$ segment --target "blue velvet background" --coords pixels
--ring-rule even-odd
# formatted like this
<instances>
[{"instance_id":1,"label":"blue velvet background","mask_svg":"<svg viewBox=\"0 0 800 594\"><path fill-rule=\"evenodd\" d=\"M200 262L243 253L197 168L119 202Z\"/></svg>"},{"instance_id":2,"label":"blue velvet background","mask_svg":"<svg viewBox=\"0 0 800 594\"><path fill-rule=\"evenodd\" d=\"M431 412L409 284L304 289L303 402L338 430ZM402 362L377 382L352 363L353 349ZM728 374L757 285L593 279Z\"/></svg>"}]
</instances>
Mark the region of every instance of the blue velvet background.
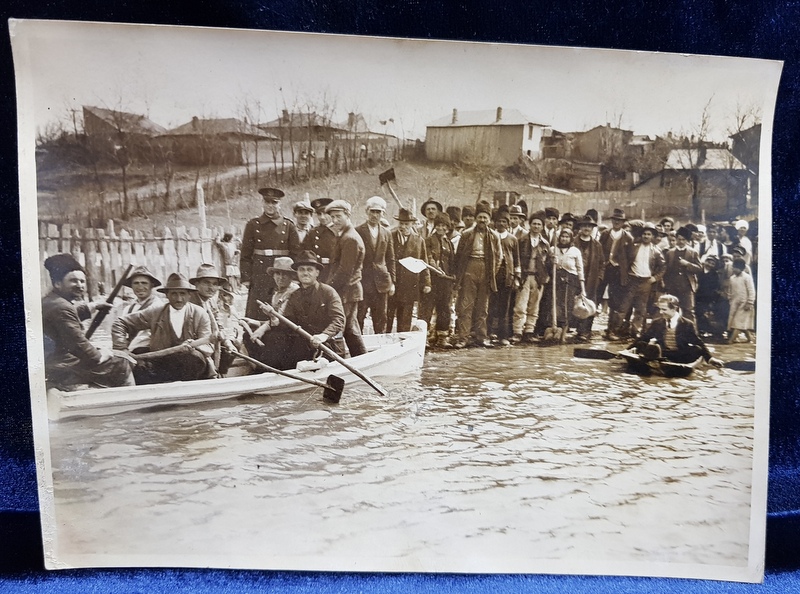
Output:
<instances>
[{"instance_id":1,"label":"blue velvet background","mask_svg":"<svg viewBox=\"0 0 800 594\"><path fill-rule=\"evenodd\" d=\"M797 257L796 220L796 196L800 182L800 1L691 0L648 3L618 0L573 2L494 2L490 0L406 1L347 0L303 1L208 0L191 7L176 2L75 0L57 3L8 0L2 8L3 26L0 43L0 226L0 346L0 556L0 590L78 592L171 592L177 589L207 592L410 592L573 592L612 593L635 592L800 592L800 432L797 379L800 367L792 358L799 330ZM20 271L15 103L12 65L7 30L7 17L158 23L563 45L759 57L785 61L777 106L773 148L774 230L772 381L770 476L766 579L764 586L666 579L545 576L488 576L345 574L201 570L148 570L44 572L41 552L24 341L24 318Z\"/></svg>"}]
</instances>

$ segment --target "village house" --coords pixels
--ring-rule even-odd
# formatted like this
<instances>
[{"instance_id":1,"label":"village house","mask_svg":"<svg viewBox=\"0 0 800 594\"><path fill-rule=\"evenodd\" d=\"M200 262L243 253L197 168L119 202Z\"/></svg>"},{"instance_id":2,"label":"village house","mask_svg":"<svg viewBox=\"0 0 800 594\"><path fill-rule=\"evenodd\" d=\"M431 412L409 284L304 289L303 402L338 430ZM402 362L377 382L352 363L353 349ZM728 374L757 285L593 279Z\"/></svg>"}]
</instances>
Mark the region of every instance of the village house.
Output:
<instances>
[{"instance_id":1,"label":"village house","mask_svg":"<svg viewBox=\"0 0 800 594\"><path fill-rule=\"evenodd\" d=\"M587 131L572 133L571 153L568 157L578 161L593 163L602 163L607 164L612 160L623 155L625 149L634 137L634 132L613 127L609 124L602 126L597 126Z\"/></svg>"},{"instance_id":2,"label":"village house","mask_svg":"<svg viewBox=\"0 0 800 594\"><path fill-rule=\"evenodd\" d=\"M191 121L161 134L160 139L166 143L173 162L178 164L207 166L214 165L226 165L235 166L258 162L268 162L272 160L270 145L279 138L241 120L234 118L225 118L201 119L194 116Z\"/></svg>"},{"instance_id":3,"label":"village house","mask_svg":"<svg viewBox=\"0 0 800 594\"><path fill-rule=\"evenodd\" d=\"M135 160L149 157L151 153L151 140L166 131L165 128L151 121L143 115L91 106L83 106L83 128L85 136L95 150L105 152L116 157L124 152L124 160Z\"/></svg>"},{"instance_id":4,"label":"village house","mask_svg":"<svg viewBox=\"0 0 800 594\"><path fill-rule=\"evenodd\" d=\"M386 120L378 123L385 129L382 133L371 128L362 114L350 112L346 121L336 124L336 126L340 131L334 133L335 145L347 152L348 158L353 159L370 159L383 161L392 160L397 157L400 147L400 141L396 136L385 132L390 121L393 125L393 120Z\"/></svg>"},{"instance_id":5,"label":"village house","mask_svg":"<svg viewBox=\"0 0 800 594\"><path fill-rule=\"evenodd\" d=\"M711 220L728 220L738 216L746 216L757 211L757 196L753 196L753 189L757 183L752 172L726 148L695 147L670 150L664 169L630 190L633 201L654 216L667 214L696 219L704 215Z\"/></svg>"},{"instance_id":6,"label":"village house","mask_svg":"<svg viewBox=\"0 0 800 594\"><path fill-rule=\"evenodd\" d=\"M468 162L499 166L509 166L518 162L521 158L538 159L540 155L540 146L544 125L535 122L517 110L499 107L495 110L471 111L461 112L454 108L452 115L437 120L427 125L425 148L426 157L431 161L448 162Z\"/></svg>"}]
</instances>

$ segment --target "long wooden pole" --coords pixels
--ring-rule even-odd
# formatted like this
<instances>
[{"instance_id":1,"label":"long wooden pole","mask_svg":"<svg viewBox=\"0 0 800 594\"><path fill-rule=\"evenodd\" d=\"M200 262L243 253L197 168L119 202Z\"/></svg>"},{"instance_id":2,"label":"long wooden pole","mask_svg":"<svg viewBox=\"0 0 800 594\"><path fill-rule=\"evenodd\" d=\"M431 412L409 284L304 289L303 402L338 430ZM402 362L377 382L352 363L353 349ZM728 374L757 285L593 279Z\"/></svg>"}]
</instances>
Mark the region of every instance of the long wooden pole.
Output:
<instances>
[{"instance_id":1,"label":"long wooden pole","mask_svg":"<svg viewBox=\"0 0 800 594\"><path fill-rule=\"evenodd\" d=\"M124 282L127 278L133 268L133 264L130 263L106 300L106 303L112 304L122 287ZM109 310L102 310L97 312L90 325L85 335L88 340L90 338L105 318Z\"/></svg>"},{"instance_id":2,"label":"long wooden pole","mask_svg":"<svg viewBox=\"0 0 800 594\"><path fill-rule=\"evenodd\" d=\"M351 365L337 353L322 343L319 348L328 355L366 383L384 397L388 394L385 389ZM273 315L282 323L311 343L313 339L312 335L302 328L278 312L271 306L259 300L256 301L268 315Z\"/></svg>"}]
</instances>

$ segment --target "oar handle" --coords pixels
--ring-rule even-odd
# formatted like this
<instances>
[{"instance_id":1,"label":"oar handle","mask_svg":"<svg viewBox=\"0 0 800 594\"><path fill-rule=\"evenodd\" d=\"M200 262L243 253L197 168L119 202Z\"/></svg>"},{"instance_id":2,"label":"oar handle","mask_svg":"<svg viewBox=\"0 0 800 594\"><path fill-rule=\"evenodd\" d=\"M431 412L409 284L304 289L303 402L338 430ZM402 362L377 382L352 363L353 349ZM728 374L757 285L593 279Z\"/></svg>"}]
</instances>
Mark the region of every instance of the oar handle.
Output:
<instances>
[{"instance_id":1,"label":"oar handle","mask_svg":"<svg viewBox=\"0 0 800 594\"><path fill-rule=\"evenodd\" d=\"M264 363L237 350L235 351L235 355L267 371L293 379L323 388L332 389L328 384L311 378L302 377L295 374L272 367Z\"/></svg>"},{"instance_id":2,"label":"oar handle","mask_svg":"<svg viewBox=\"0 0 800 594\"><path fill-rule=\"evenodd\" d=\"M134 265L130 263L107 298L105 302L111 305L116 298ZM108 310L101 310L96 313L85 335L88 340L97 329L108 313Z\"/></svg>"},{"instance_id":3,"label":"oar handle","mask_svg":"<svg viewBox=\"0 0 800 594\"><path fill-rule=\"evenodd\" d=\"M348 363L337 353L325 345L320 343L319 347L324 353L328 355L366 383L384 397L388 394L385 389ZM259 306L263 307L265 311L274 316L282 323L311 343L314 337L308 332L278 312L271 306L257 299Z\"/></svg>"}]
</instances>

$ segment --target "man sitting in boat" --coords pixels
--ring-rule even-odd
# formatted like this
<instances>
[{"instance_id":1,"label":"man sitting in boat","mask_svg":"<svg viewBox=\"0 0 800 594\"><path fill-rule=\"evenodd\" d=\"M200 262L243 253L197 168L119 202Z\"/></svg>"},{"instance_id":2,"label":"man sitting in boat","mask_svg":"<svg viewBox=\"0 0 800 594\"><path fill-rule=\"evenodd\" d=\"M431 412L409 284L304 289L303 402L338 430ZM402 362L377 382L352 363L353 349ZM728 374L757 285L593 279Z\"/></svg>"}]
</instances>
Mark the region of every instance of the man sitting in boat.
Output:
<instances>
[{"instance_id":1,"label":"man sitting in boat","mask_svg":"<svg viewBox=\"0 0 800 594\"><path fill-rule=\"evenodd\" d=\"M678 298L672 295L664 294L657 301L660 317L653 320L649 326L642 334L639 339L628 348L633 349L645 360L657 360L663 358L676 363L691 363L702 357L708 363L716 367L721 367L724 363L719 359L713 357L707 347L697 333L694 323L682 316Z\"/></svg>"},{"instance_id":2,"label":"man sitting in boat","mask_svg":"<svg viewBox=\"0 0 800 594\"><path fill-rule=\"evenodd\" d=\"M336 351L332 338L344 329L345 315L341 299L335 289L317 280L324 266L312 251L303 251L291 267L297 272L299 288L292 293L287 300L284 315L312 335L312 339L310 343L299 336L292 337L287 353L286 364L293 368L301 361L313 359L319 346L323 343ZM263 311L268 315L272 312L270 307Z\"/></svg>"},{"instance_id":3,"label":"man sitting in boat","mask_svg":"<svg viewBox=\"0 0 800 594\"><path fill-rule=\"evenodd\" d=\"M77 306L72 302L83 300L86 287L86 277L83 267L69 254L57 254L46 259L44 265L49 273L53 288L42 300L43 329L45 337L45 374L47 385L69 390L80 384L89 384L100 387L110 387L134 385L129 364L125 359L113 356L111 352L101 351L94 347L84 335L81 319L87 319L98 306L86 303Z\"/></svg>"},{"instance_id":4,"label":"man sitting in boat","mask_svg":"<svg viewBox=\"0 0 800 594\"><path fill-rule=\"evenodd\" d=\"M122 315L146 309L152 305L165 303L163 297L155 289L162 284L145 266L137 266L121 284L132 289L135 299L133 303L126 304L121 312ZM149 352L150 333L149 329L138 332L132 337L128 349L135 354Z\"/></svg>"},{"instance_id":5,"label":"man sitting in boat","mask_svg":"<svg viewBox=\"0 0 800 594\"><path fill-rule=\"evenodd\" d=\"M174 273L169 276L165 286L157 290L166 295L168 303L155 305L141 311L123 315L113 323L111 331L113 348L127 353L130 342L129 336L134 332L147 329L151 330L150 351L137 357L133 372L137 384L148 384L209 378L216 374L211 358L213 353L210 319L203 307L190 303L190 295L197 290L182 274Z\"/></svg>"}]
</instances>

